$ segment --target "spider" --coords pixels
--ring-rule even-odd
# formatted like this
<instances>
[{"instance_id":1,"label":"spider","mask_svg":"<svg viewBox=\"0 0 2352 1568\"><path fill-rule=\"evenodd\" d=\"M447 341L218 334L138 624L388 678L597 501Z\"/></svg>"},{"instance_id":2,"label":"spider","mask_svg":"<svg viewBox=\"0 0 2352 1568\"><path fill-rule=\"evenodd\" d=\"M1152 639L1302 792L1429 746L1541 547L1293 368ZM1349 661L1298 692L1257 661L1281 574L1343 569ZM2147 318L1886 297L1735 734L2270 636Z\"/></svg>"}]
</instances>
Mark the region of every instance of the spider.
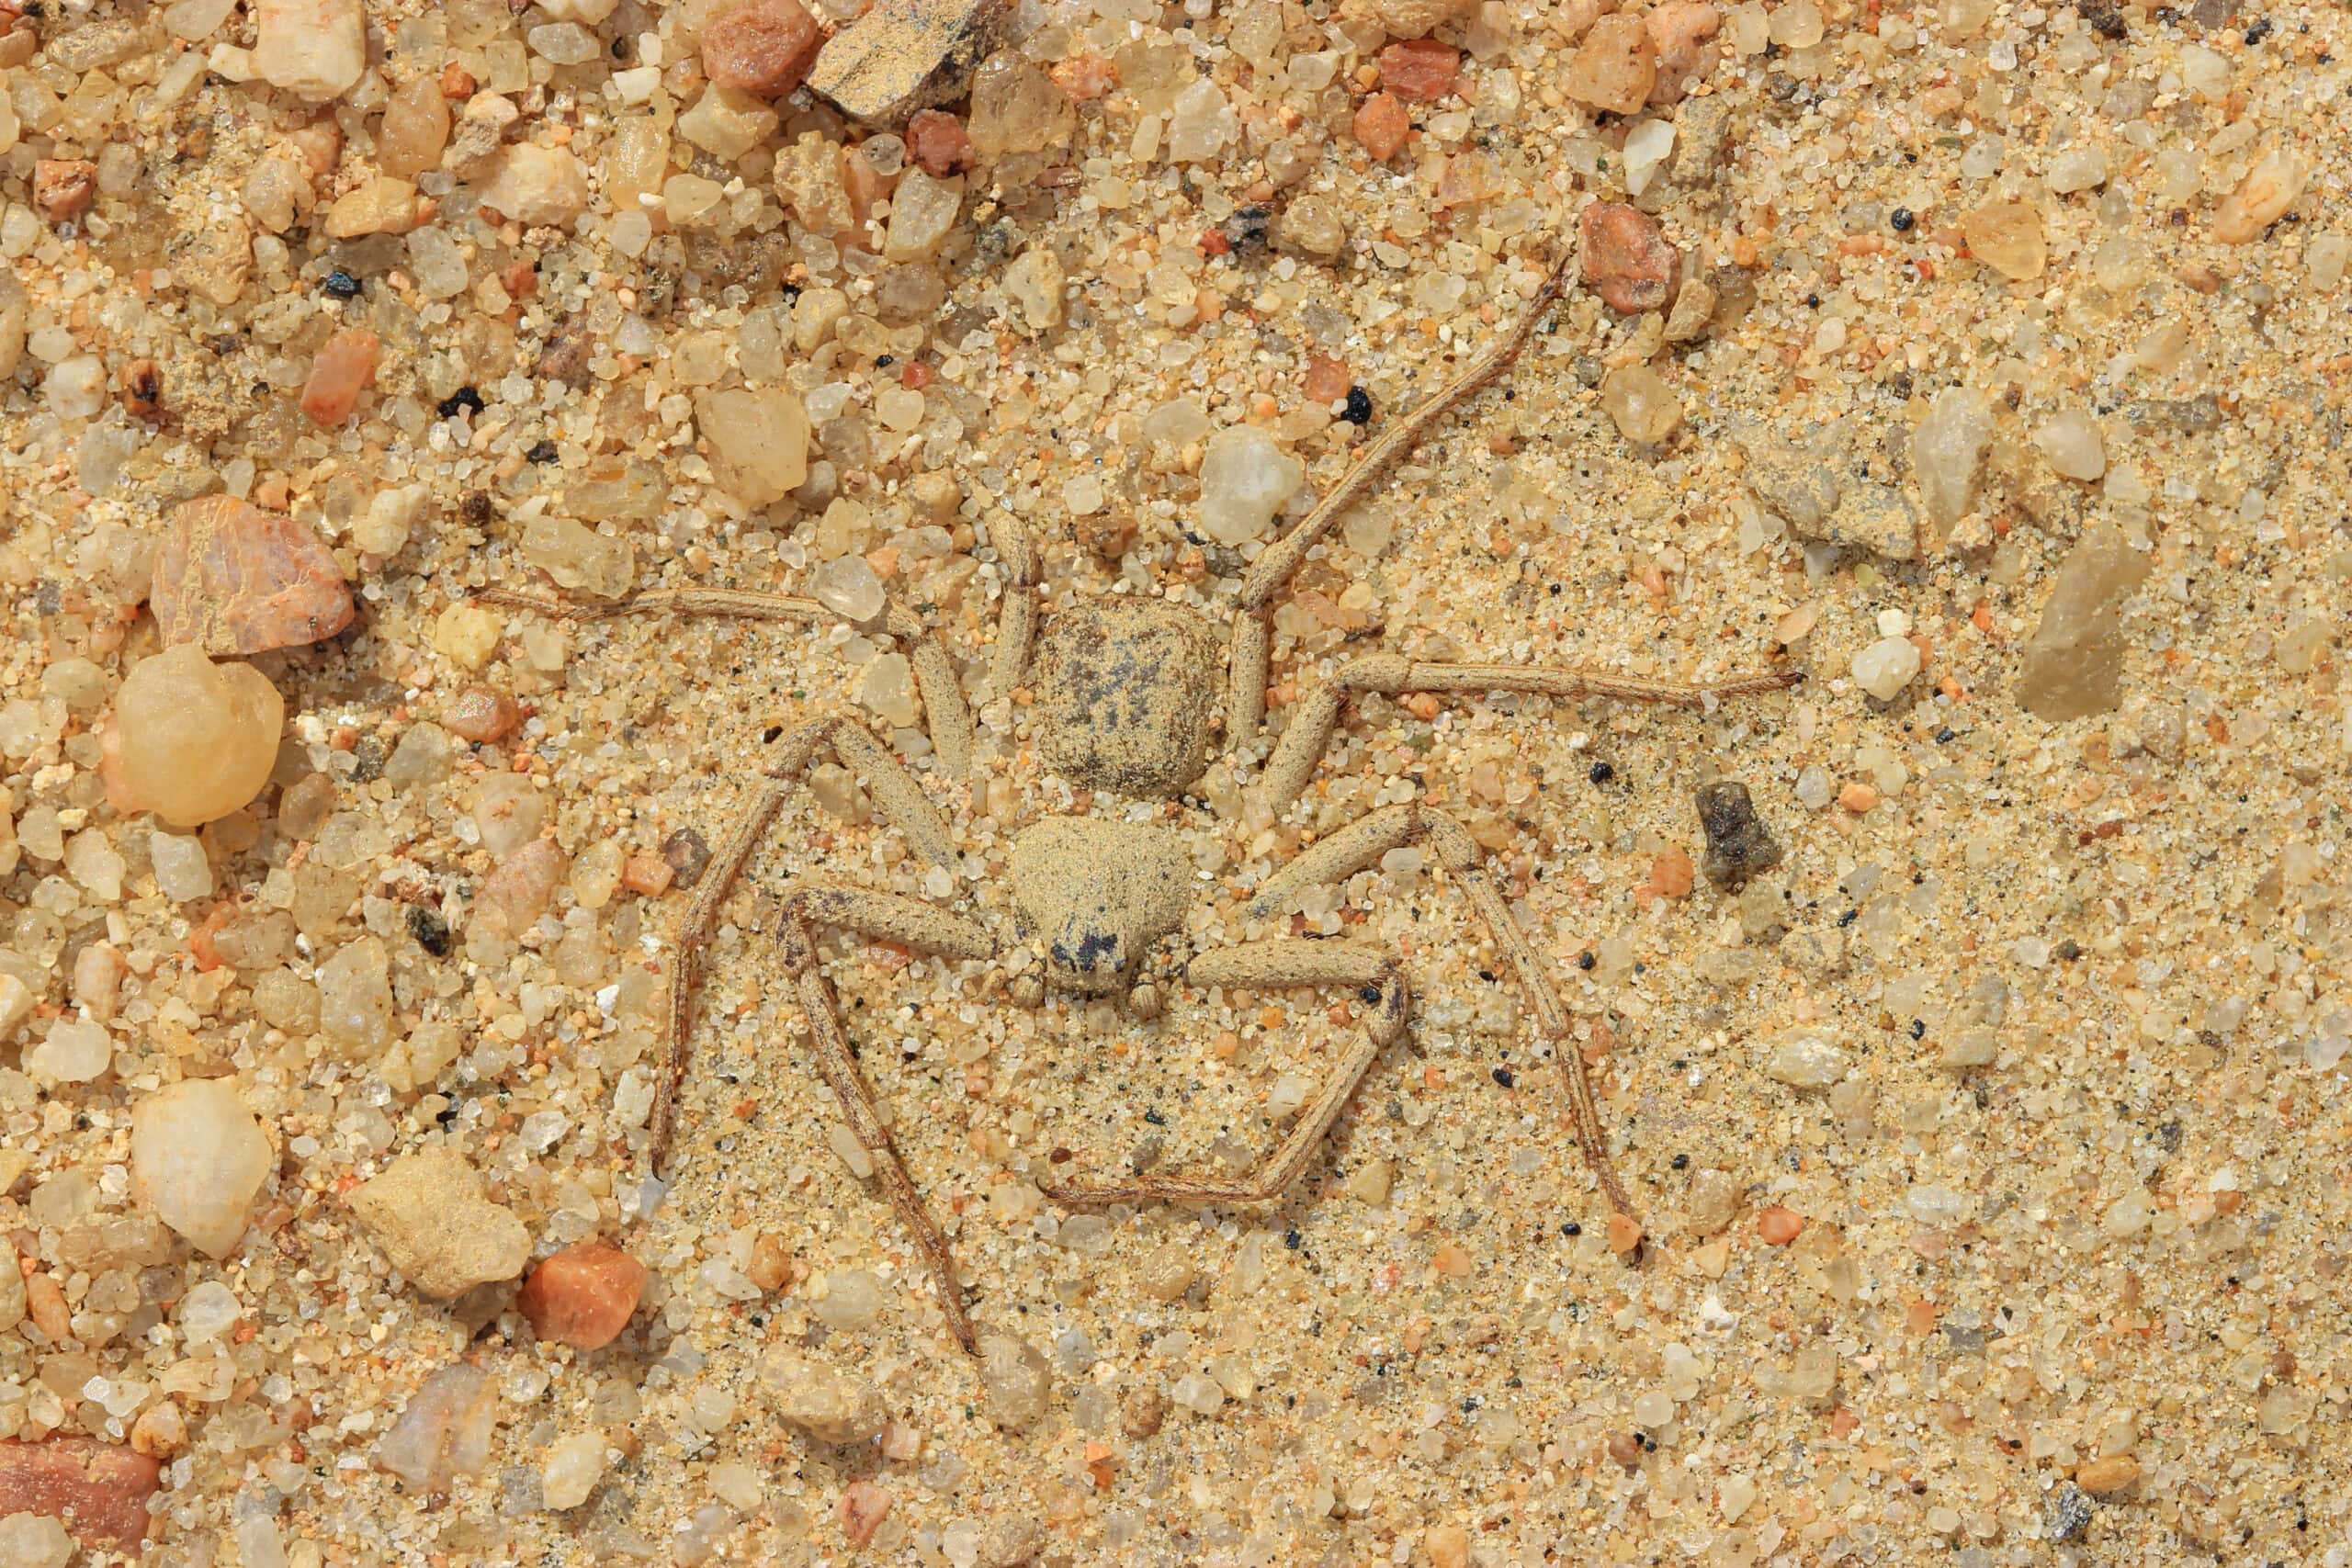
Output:
<instances>
[{"instance_id":1,"label":"spider","mask_svg":"<svg viewBox=\"0 0 2352 1568\"><path fill-rule=\"evenodd\" d=\"M1274 938L1174 953L1196 879L1176 832L1156 820L1192 792L1211 763L1221 672L1224 750L1250 755L1264 717L1272 605L1315 546L1442 416L1504 372L1563 290L1566 264L1551 272L1519 321L1465 371L1375 440L1329 494L1256 559L1243 582L1224 672L1212 624L1202 612L1161 599L1105 598L1057 613L1041 628L1039 549L1016 520L998 519L990 532L1008 580L987 686L1006 695L1035 672L1029 733L1044 765L1091 796L1083 815L1046 815L1013 837L1006 862L1014 913L1010 926L966 895L954 907L808 871L781 890L777 941L819 1066L889 1201L924 1254L948 1325L967 1352L978 1346L947 1245L900 1158L846 1032L834 987L819 964L818 933L828 929L951 960L997 966L1012 1002L1035 1008L1049 995L1119 1001L1138 1019L1158 1015L1176 983L1228 992L1329 987L1350 994L1355 1037L1287 1132L1252 1169L1236 1176L1171 1173L1053 1182L1043 1192L1065 1207L1154 1202L1256 1204L1276 1200L1302 1173L1372 1064L1408 1021L1408 985L1396 954L1362 941ZM863 779L877 812L924 861L956 873L957 843L933 792L956 790L972 772L975 721L947 653L914 613L892 603L869 625L907 647L933 750L926 780L846 711L814 719L786 738L759 796L715 856L680 926L649 1145L655 1169L670 1156L703 955L731 886L806 773L826 754ZM1539 1041L1561 1061L1575 1138L1613 1212L1633 1218L1633 1201L1611 1168L1592 1087L1560 998L1469 832L1439 807L1414 802L1378 808L1303 850L1253 891L1250 914L1274 916L1314 886L1340 883L1401 845L1424 843L1466 898L1527 1001ZM1785 669L1701 685L1634 679L1598 670L1419 660L1379 652L1355 660L1295 707L1254 785L1261 813L1279 814L1302 794L1356 694L1515 693L1700 705L1793 685L1802 674ZM685 588L582 605L501 590L481 596L497 604L582 620L656 612L820 623L840 618L812 598Z\"/></svg>"}]
</instances>

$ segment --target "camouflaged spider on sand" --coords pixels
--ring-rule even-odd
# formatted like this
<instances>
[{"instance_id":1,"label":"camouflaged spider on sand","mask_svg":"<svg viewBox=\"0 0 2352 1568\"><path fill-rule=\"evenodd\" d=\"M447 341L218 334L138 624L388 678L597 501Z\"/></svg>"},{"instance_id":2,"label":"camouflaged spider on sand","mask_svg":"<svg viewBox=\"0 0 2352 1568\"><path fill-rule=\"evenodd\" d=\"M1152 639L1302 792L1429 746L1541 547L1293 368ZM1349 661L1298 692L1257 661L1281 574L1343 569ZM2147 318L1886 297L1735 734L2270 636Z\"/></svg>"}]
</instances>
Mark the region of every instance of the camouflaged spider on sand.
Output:
<instances>
[{"instance_id":1,"label":"camouflaged spider on sand","mask_svg":"<svg viewBox=\"0 0 2352 1568\"><path fill-rule=\"evenodd\" d=\"M1167 1174L1058 1180L1043 1190L1065 1206L1159 1201L1250 1204L1275 1200L1302 1174L1367 1070L1409 1022L1407 982L1396 954L1362 941L1278 939L1175 952L1200 881L1176 831L1155 818L1183 806L1219 750L1247 761L1264 717L1272 605L1313 547L1434 423L1510 365L1563 288L1555 270L1517 323L1454 380L1382 435L1313 512L1253 561L1238 592L1221 672L1217 632L1204 609L1165 600L1107 595L1056 611L1041 632L1039 548L1015 519L996 517L989 530L1006 581L988 686L1002 695L1035 678L1028 730L1039 762L1086 794L1082 815L1043 815L1013 837L1005 865L1013 908L1010 927L971 895L938 903L804 869L781 891L779 942L817 1061L885 1190L927 1257L948 1325L967 1350L978 1343L947 1247L899 1157L846 1033L833 985L819 965L817 933L829 929L997 971L1004 998L1035 1008L1050 996L1120 999L1134 1019L1158 1018L1182 990L1335 989L1350 995L1355 1039L1273 1148L1243 1176ZM934 793L967 788L976 747L975 721L956 667L919 617L893 603L870 626L907 646L933 749L924 777L846 712L817 719L786 738L759 797L716 857L678 932L664 1066L651 1119L650 1154L658 1167L671 1148L701 961L730 886L809 767L826 753L863 779L879 814L922 859L956 876L963 859ZM1340 884L1407 843L1424 843L1477 917L1527 1000L1541 1050L1560 1061L1573 1133L1613 1212L1631 1218L1632 1202L1612 1171L1592 1086L1560 998L1468 831L1436 807L1412 802L1379 808L1313 842L1250 893L1252 917L1278 915L1311 887ZM1295 705L1254 784L1261 817L1277 817L1303 793L1354 696L1512 693L1702 705L1794 683L1786 671L1690 685L1632 678L1600 670L1413 660L1378 652L1357 660ZM492 601L583 619L653 611L820 623L840 618L813 598L679 589L585 607L500 592Z\"/></svg>"}]
</instances>

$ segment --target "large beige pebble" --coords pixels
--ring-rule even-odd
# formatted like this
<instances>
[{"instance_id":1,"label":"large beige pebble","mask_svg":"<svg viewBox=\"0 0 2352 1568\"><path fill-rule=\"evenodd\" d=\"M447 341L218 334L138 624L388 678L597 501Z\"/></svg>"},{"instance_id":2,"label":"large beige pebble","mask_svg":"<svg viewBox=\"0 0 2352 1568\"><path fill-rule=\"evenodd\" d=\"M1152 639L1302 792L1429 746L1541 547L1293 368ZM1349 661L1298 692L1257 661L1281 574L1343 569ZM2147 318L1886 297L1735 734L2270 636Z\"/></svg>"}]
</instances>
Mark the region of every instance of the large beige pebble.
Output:
<instances>
[{"instance_id":1,"label":"large beige pebble","mask_svg":"<svg viewBox=\"0 0 2352 1568\"><path fill-rule=\"evenodd\" d=\"M589 198L584 167L570 151L519 142L503 150L489 185L481 192L482 203L526 226L567 226L585 209Z\"/></svg>"},{"instance_id":2,"label":"large beige pebble","mask_svg":"<svg viewBox=\"0 0 2352 1568\"><path fill-rule=\"evenodd\" d=\"M260 1125L227 1079L190 1079L168 1086L141 1101L132 1111L131 1162L135 1198L198 1249L218 1259L232 1252L246 1228L252 1204L272 1168L272 1151Z\"/></svg>"},{"instance_id":3,"label":"large beige pebble","mask_svg":"<svg viewBox=\"0 0 2352 1568\"><path fill-rule=\"evenodd\" d=\"M398 1270L425 1295L452 1298L481 1283L515 1278L528 1261L532 1244L527 1229L512 1211L484 1197L481 1177L460 1153L442 1145L402 1157L350 1193L348 1201L360 1224Z\"/></svg>"},{"instance_id":4,"label":"large beige pebble","mask_svg":"<svg viewBox=\"0 0 2352 1568\"><path fill-rule=\"evenodd\" d=\"M364 11L360 0L256 0L256 43L252 52L253 68L266 82L309 102L322 103L337 98L356 85L366 69L367 54Z\"/></svg>"},{"instance_id":5,"label":"large beige pebble","mask_svg":"<svg viewBox=\"0 0 2352 1568\"><path fill-rule=\"evenodd\" d=\"M888 1415L879 1392L869 1382L827 1366L788 1348L779 1347L763 1357L757 1374L777 1414L784 1421L822 1442L842 1444L865 1441L880 1432Z\"/></svg>"},{"instance_id":6,"label":"large beige pebble","mask_svg":"<svg viewBox=\"0 0 2352 1568\"><path fill-rule=\"evenodd\" d=\"M197 827L227 815L249 803L266 782L276 760L284 716L283 700L266 677L244 663L213 661L196 645L181 645L139 662L123 683L115 705L116 775L132 809L148 809L175 827Z\"/></svg>"}]
</instances>

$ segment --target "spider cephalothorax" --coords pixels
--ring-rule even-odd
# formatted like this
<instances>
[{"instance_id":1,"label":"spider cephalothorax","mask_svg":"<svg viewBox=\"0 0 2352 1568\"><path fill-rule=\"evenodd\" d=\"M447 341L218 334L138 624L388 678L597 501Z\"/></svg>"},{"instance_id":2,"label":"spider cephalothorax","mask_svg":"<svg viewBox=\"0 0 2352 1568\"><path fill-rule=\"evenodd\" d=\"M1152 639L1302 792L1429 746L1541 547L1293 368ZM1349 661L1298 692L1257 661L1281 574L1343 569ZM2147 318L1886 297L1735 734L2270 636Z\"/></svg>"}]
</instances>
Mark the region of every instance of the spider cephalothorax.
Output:
<instances>
[{"instance_id":1,"label":"spider cephalothorax","mask_svg":"<svg viewBox=\"0 0 2352 1568\"><path fill-rule=\"evenodd\" d=\"M1249 1173L1055 1177L1046 1195L1068 1205L1159 1201L1256 1203L1279 1196L1305 1169L1365 1070L1407 1025L1407 987L1396 955L1362 941L1272 938L1189 952L1179 967L1169 949L1194 898L1197 873L1176 831L1152 819L1201 780L1216 750L1217 637L1201 613L1160 600L1112 598L1061 610L1039 639L1040 558L1019 520L989 520L1005 586L989 685L999 697L1023 688L1034 672L1029 734L1040 761L1091 797L1086 815L1046 816L1017 834L1007 859L1016 930L1001 935L973 900L937 903L804 870L783 890L778 940L817 1060L884 1188L927 1255L948 1325L967 1350L978 1343L944 1241L906 1171L850 1044L831 985L818 964L816 932L828 928L952 959L1002 966L1003 996L1035 1006L1048 993L1124 998L1139 1017L1160 1010L1162 979L1209 991L1337 988L1351 996L1355 1038L1289 1130ZM1598 1104L1556 990L1470 834L1442 809L1419 801L1384 807L1322 836L1252 891L1249 913L1270 918L1308 889L1339 884L1406 843L1423 842L1482 924L1528 1001L1539 1048L1561 1064L1575 1135L1610 1206L1638 1238L1630 1199L1611 1170ZM654 1106L650 1153L658 1166L668 1153L701 953L730 885L809 765L825 753L864 778L878 811L922 858L951 873L967 862L924 781L854 717L836 713L783 739L768 784L702 880L680 932L668 1025L668 1058ZM1589 670L1422 660L1374 652L1300 697L1256 780L1257 815L1280 815L1302 794L1356 694L1528 693L1665 702L1690 706L1793 683L1790 671L1701 685L1655 682ZM1256 759L1272 638L1270 606L1315 545L1436 419L1510 363L1562 286L1555 268L1520 322L1461 377L1373 442L1362 459L1302 522L1256 557L1235 603L1222 738L1238 772ZM974 723L956 667L917 615L891 604L877 627L905 644L924 705L935 783L961 788L973 767ZM800 621L828 621L834 614L817 600L702 589L652 592L592 610L500 593L504 602L578 615L666 609Z\"/></svg>"}]
</instances>

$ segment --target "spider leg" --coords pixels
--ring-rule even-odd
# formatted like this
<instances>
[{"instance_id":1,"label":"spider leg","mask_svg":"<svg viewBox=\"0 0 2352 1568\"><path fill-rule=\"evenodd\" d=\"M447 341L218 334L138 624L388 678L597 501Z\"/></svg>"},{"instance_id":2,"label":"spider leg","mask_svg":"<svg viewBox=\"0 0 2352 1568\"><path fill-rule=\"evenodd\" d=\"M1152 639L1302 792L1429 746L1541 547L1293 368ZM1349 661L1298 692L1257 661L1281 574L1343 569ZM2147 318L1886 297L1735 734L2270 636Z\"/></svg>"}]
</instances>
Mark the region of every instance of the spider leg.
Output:
<instances>
[{"instance_id":1,"label":"spider leg","mask_svg":"<svg viewBox=\"0 0 2352 1568\"><path fill-rule=\"evenodd\" d=\"M1803 671L1792 670L1767 671L1713 682L1689 683L1629 677L1597 669L1408 660L1401 655L1380 654L1351 661L1295 707L1257 786L1259 804L1275 816L1296 800L1323 758L1349 697L1364 691L1393 695L1419 693L1455 694L1497 692L1538 694L1565 698L1602 697L1702 709L1726 699L1785 689L1804 680Z\"/></svg>"},{"instance_id":2,"label":"spider leg","mask_svg":"<svg viewBox=\"0 0 2352 1568\"><path fill-rule=\"evenodd\" d=\"M574 602L493 588L475 594L481 602L577 621L599 621L642 614L717 615L744 619L820 624L845 619L818 600L795 596L718 589L653 589L598 604ZM923 705L927 728L942 770L959 778L969 772L974 739L973 718L956 673L942 645L918 615L891 600L881 617L881 629L904 645Z\"/></svg>"},{"instance_id":3,"label":"spider leg","mask_svg":"<svg viewBox=\"0 0 2352 1568\"><path fill-rule=\"evenodd\" d=\"M852 1134L871 1158L888 1201L910 1232L933 1273L937 1295L951 1329L967 1353L977 1353L977 1337L964 1303L950 1248L900 1159L868 1081L860 1068L842 1025L835 988L816 963L815 927L821 923L952 957L982 958L994 954L995 942L984 928L959 915L904 897L846 884L804 880L788 890L780 947L812 1038L819 1071L840 1102Z\"/></svg>"},{"instance_id":4,"label":"spider leg","mask_svg":"<svg viewBox=\"0 0 2352 1568\"><path fill-rule=\"evenodd\" d=\"M1261 887L1251 903L1251 913L1261 916L1278 911L1307 887L1339 882L1376 863L1389 850L1418 840L1430 842L1448 873L1462 886L1534 1013L1538 1035L1559 1055L1569 1095L1572 1125L1582 1155L1614 1212L1638 1222L1631 1199L1611 1166L1605 1132L1588 1067L1569 1031L1567 1013L1542 963L1486 865L1476 841L1453 818L1426 805L1408 804L1380 809L1328 836L1293 860Z\"/></svg>"},{"instance_id":5,"label":"spider leg","mask_svg":"<svg viewBox=\"0 0 2352 1568\"><path fill-rule=\"evenodd\" d=\"M1038 586L1043 563L1024 525L1008 513L998 516L990 524L990 541L997 548L1007 577L997 637L992 652L988 694L991 700L1007 698L1025 676L1038 623Z\"/></svg>"},{"instance_id":6,"label":"spider leg","mask_svg":"<svg viewBox=\"0 0 2352 1568\"><path fill-rule=\"evenodd\" d=\"M649 1158L658 1171L667 1159L673 1135L677 1094L688 1063L692 1009L702 974L705 947L718 923L722 906L744 865L809 764L827 750L865 778L884 819L899 827L913 849L932 863L953 868L955 849L947 824L910 772L859 723L843 716L809 722L790 735L751 810L731 830L697 888L675 938L675 967L665 1023L663 1063L651 1113Z\"/></svg>"},{"instance_id":7,"label":"spider leg","mask_svg":"<svg viewBox=\"0 0 2352 1568\"><path fill-rule=\"evenodd\" d=\"M1516 358L1534 334L1546 310L1564 293L1574 254L1556 262L1516 322L1462 374L1415 408L1369 446L1360 459L1301 523L1265 549L1252 563L1241 589L1228 669L1227 742L1236 748L1252 739L1262 722L1269 666L1271 604L1288 584L1313 548L1368 494L1395 462L1419 446L1438 421L1499 376Z\"/></svg>"},{"instance_id":8,"label":"spider leg","mask_svg":"<svg viewBox=\"0 0 2352 1568\"><path fill-rule=\"evenodd\" d=\"M1236 1179L1159 1175L1123 1182L1086 1181L1046 1186L1042 1190L1057 1202L1083 1207L1148 1201L1256 1203L1275 1201L1298 1179L1380 1051L1402 1032L1408 998L1406 983L1395 957L1374 947L1340 941L1272 940L1216 950L1196 956L1188 966L1188 978L1199 985L1232 989L1263 989L1340 985L1358 990L1370 1012L1344 1058L1274 1150L1250 1174Z\"/></svg>"}]
</instances>

